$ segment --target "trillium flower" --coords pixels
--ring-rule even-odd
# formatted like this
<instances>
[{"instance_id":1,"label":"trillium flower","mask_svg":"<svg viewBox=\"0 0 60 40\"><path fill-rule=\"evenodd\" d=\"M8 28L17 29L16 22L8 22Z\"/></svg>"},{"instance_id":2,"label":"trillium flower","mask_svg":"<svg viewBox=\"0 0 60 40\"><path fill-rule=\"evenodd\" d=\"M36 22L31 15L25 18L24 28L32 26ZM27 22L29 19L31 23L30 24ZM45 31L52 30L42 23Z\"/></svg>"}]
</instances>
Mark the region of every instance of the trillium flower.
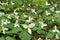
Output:
<instances>
[{"instance_id":1,"label":"trillium flower","mask_svg":"<svg viewBox=\"0 0 60 40\"><path fill-rule=\"evenodd\" d=\"M2 26L3 33L4 35L6 30L7 32L8 28L4 28L4 26Z\"/></svg>"},{"instance_id":2,"label":"trillium flower","mask_svg":"<svg viewBox=\"0 0 60 40\"><path fill-rule=\"evenodd\" d=\"M15 16L16 19L20 19L19 18L18 14L17 16Z\"/></svg>"},{"instance_id":3,"label":"trillium flower","mask_svg":"<svg viewBox=\"0 0 60 40\"><path fill-rule=\"evenodd\" d=\"M31 27L32 29L35 25L35 23L32 23L28 25L24 24L23 25L22 24L23 28L28 29L28 33L31 34L32 34Z\"/></svg>"},{"instance_id":4,"label":"trillium flower","mask_svg":"<svg viewBox=\"0 0 60 40\"><path fill-rule=\"evenodd\" d=\"M42 29L44 26L46 26L48 25L43 22L39 22L41 26Z\"/></svg>"},{"instance_id":5,"label":"trillium flower","mask_svg":"<svg viewBox=\"0 0 60 40\"><path fill-rule=\"evenodd\" d=\"M53 7L49 9L52 11L54 11L54 7Z\"/></svg>"},{"instance_id":6,"label":"trillium flower","mask_svg":"<svg viewBox=\"0 0 60 40\"><path fill-rule=\"evenodd\" d=\"M45 11L47 16L51 14L50 12L46 11Z\"/></svg>"},{"instance_id":7,"label":"trillium flower","mask_svg":"<svg viewBox=\"0 0 60 40\"><path fill-rule=\"evenodd\" d=\"M17 10L14 10L14 14L17 15L19 14L15 11Z\"/></svg>"},{"instance_id":8,"label":"trillium flower","mask_svg":"<svg viewBox=\"0 0 60 40\"><path fill-rule=\"evenodd\" d=\"M12 2L10 3L13 5L16 3Z\"/></svg>"},{"instance_id":9,"label":"trillium flower","mask_svg":"<svg viewBox=\"0 0 60 40\"><path fill-rule=\"evenodd\" d=\"M3 26L4 23L6 25L10 23L10 21L3 19L1 21Z\"/></svg>"},{"instance_id":10,"label":"trillium flower","mask_svg":"<svg viewBox=\"0 0 60 40\"><path fill-rule=\"evenodd\" d=\"M35 9L31 9L32 12L35 13Z\"/></svg>"},{"instance_id":11,"label":"trillium flower","mask_svg":"<svg viewBox=\"0 0 60 40\"><path fill-rule=\"evenodd\" d=\"M35 9L31 9L32 13L38 14L34 11L37 11Z\"/></svg>"},{"instance_id":12,"label":"trillium flower","mask_svg":"<svg viewBox=\"0 0 60 40\"><path fill-rule=\"evenodd\" d=\"M56 7L57 7L57 4L52 4Z\"/></svg>"},{"instance_id":13,"label":"trillium flower","mask_svg":"<svg viewBox=\"0 0 60 40\"><path fill-rule=\"evenodd\" d=\"M17 19L14 25L14 27L19 27L18 21Z\"/></svg>"},{"instance_id":14,"label":"trillium flower","mask_svg":"<svg viewBox=\"0 0 60 40\"><path fill-rule=\"evenodd\" d=\"M46 0L46 6L49 5L50 5Z\"/></svg>"},{"instance_id":15,"label":"trillium flower","mask_svg":"<svg viewBox=\"0 0 60 40\"><path fill-rule=\"evenodd\" d=\"M58 31L56 26L55 25L55 29L52 31L55 32L59 33L59 31Z\"/></svg>"},{"instance_id":16,"label":"trillium flower","mask_svg":"<svg viewBox=\"0 0 60 40\"><path fill-rule=\"evenodd\" d=\"M31 17L30 16L28 20L26 20L26 22L30 22L34 19Z\"/></svg>"},{"instance_id":17,"label":"trillium flower","mask_svg":"<svg viewBox=\"0 0 60 40\"><path fill-rule=\"evenodd\" d=\"M10 16L9 14L7 18L11 19L11 14Z\"/></svg>"},{"instance_id":18,"label":"trillium flower","mask_svg":"<svg viewBox=\"0 0 60 40\"><path fill-rule=\"evenodd\" d=\"M4 15L4 12L0 12L0 17Z\"/></svg>"},{"instance_id":19,"label":"trillium flower","mask_svg":"<svg viewBox=\"0 0 60 40\"><path fill-rule=\"evenodd\" d=\"M4 3L0 2L1 5L8 5L8 2Z\"/></svg>"}]
</instances>

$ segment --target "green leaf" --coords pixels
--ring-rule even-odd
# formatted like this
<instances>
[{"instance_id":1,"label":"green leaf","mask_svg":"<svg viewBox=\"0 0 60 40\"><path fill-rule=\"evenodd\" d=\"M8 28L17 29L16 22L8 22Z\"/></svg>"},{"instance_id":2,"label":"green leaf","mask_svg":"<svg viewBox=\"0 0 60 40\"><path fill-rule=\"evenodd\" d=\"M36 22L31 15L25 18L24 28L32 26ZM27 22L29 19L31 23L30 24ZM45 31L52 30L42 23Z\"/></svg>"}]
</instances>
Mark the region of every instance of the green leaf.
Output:
<instances>
[{"instance_id":1,"label":"green leaf","mask_svg":"<svg viewBox=\"0 0 60 40\"><path fill-rule=\"evenodd\" d=\"M0 40L5 40L5 38L4 37L0 37Z\"/></svg>"},{"instance_id":2,"label":"green leaf","mask_svg":"<svg viewBox=\"0 0 60 40\"><path fill-rule=\"evenodd\" d=\"M26 32L24 32L24 31L20 33L19 36L21 39L22 40L31 40L31 36Z\"/></svg>"},{"instance_id":3,"label":"green leaf","mask_svg":"<svg viewBox=\"0 0 60 40\"><path fill-rule=\"evenodd\" d=\"M45 5L45 4L47 0L32 0L32 2L40 5Z\"/></svg>"},{"instance_id":4,"label":"green leaf","mask_svg":"<svg viewBox=\"0 0 60 40\"><path fill-rule=\"evenodd\" d=\"M0 33L2 31L2 27L0 25Z\"/></svg>"},{"instance_id":5,"label":"green leaf","mask_svg":"<svg viewBox=\"0 0 60 40\"><path fill-rule=\"evenodd\" d=\"M17 27L15 28L14 28L10 31L6 32L9 33L19 33L17 32L22 31L21 27Z\"/></svg>"},{"instance_id":6,"label":"green leaf","mask_svg":"<svg viewBox=\"0 0 60 40\"><path fill-rule=\"evenodd\" d=\"M53 38L55 35L54 31L53 33L52 30L49 30L49 31L46 36L48 38Z\"/></svg>"},{"instance_id":7,"label":"green leaf","mask_svg":"<svg viewBox=\"0 0 60 40\"><path fill-rule=\"evenodd\" d=\"M31 30L35 31L39 28L35 27Z\"/></svg>"},{"instance_id":8,"label":"green leaf","mask_svg":"<svg viewBox=\"0 0 60 40\"><path fill-rule=\"evenodd\" d=\"M6 40L16 40L12 37L8 37L10 36L6 37Z\"/></svg>"},{"instance_id":9,"label":"green leaf","mask_svg":"<svg viewBox=\"0 0 60 40\"><path fill-rule=\"evenodd\" d=\"M24 3L23 0L12 0L10 1L15 2L21 5L22 4Z\"/></svg>"},{"instance_id":10,"label":"green leaf","mask_svg":"<svg viewBox=\"0 0 60 40\"><path fill-rule=\"evenodd\" d=\"M47 33L43 30L37 30L37 33L40 34L44 34Z\"/></svg>"},{"instance_id":11,"label":"green leaf","mask_svg":"<svg viewBox=\"0 0 60 40\"><path fill-rule=\"evenodd\" d=\"M60 32L56 34L59 36L60 38Z\"/></svg>"}]
</instances>

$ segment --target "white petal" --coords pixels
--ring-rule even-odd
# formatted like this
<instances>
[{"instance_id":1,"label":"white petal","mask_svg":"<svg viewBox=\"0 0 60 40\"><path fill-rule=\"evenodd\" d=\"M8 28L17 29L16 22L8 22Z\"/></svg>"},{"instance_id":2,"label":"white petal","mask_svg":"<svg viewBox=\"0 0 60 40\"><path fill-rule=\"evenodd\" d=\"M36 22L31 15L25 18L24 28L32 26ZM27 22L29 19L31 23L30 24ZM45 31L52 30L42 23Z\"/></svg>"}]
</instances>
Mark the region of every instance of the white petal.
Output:
<instances>
[{"instance_id":1,"label":"white petal","mask_svg":"<svg viewBox=\"0 0 60 40\"><path fill-rule=\"evenodd\" d=\"M52 17L52 21L54 22L55 21Z\"/></svg>"},{"instance_id":2,"label":"white petal","mask_svg":"<svg viewBox=\"0 0 60 40\"><path fill-rule=\"evenodd\" d=\"M23 28L27 29L28 26L25 24L21 25L23 26Z\"/></svg>"},{"instance_id":3,"label":"white petal","mask_svg":"<svg viewBox=\"0 0 60 40\"><path fill-rule=\"evenodd\" d=\"M46 11L46 14L47 16L51 14L50 12Z\"/></svg>"},{"instance_id":4,"label":"white petal","mask_svg":"<svg viewBox=\"0 0 60 40\"><path fill-rule=\"evenodd\" d=\"M16 4L12 2L11 2L12 5Z\"/></svg>"},{"instance_id":5,"label":"white petal","mask_svg":"<svg viewBox=\"0 0 60 40\"><path fill-rule=\"evenodd\" d=\"M32 32L30 28L28 28L28 33L31 34L32 34Z\"/></svg>"},{"instance_id":6,"label":"white petal","mask_svg":"<svg viewBox=\"0 0 60 40\"><path fill-rule=\"evenodd\" d=\"M40 38L38 38L38 40L43 40Z\"/></svg>"},{"instance_id":7,"label":"white petal","mask_svg":"<svg viewBox=\"0 0 60 40\"><path fill-rule=\"evenodd\" d=\"M46 1L46 6L49 5L51 5L47 2Z\"/></svg>"},{"instance_id":8,"label":"white petal","mask_svg":"<svg viewBox=\"0 0 60 40\"><path fill-rule=\"evenodd\" d=\"M56 13L60 13L60 11L56 11Z\"/></svg>"},{"instance_id":9,"label":"white petal","mask_svg":"<svg viewBox=\"0 0 60 40\"><path fill-rule=\"evenodd\" d=\"M60 31L56 30L57 33L60 33L58 32Z\"/></svg>"},{"instance_id":10,"label":"white petal","mask_svg":"<svg viewBox=\"0 0 60 40\"><path fill-rule=\"evenodd\" d=\"M41 25L41 29L42 28L45 26Z\"/></svg>"},{"instance_id":11,"label":"white petal","mask_svg":"<svg viewBox=\"0 0 60 40\"><path fill-rule=\"evenodd\" d=\"M57 27L55 25L55 30L57 30Z\"/></svg>"},{"instance_id":12,"label":"white petal","mask_svg":"<svg viewBox=\"0 0 60 40\"><path fill-rule=\"evenodd\" d=\"M5 31L4 26L2 26L3 34L5 34Z\"/></svg>"},{"instance_id":13,"label":"white petal","mask_svg":"<svg viewBox=\"0 0 60 40\"><path fill-rule=\"evenodd\" d=\"M3 28L6 30L8 30L8 28Z\"/></svg>"},{"instance_id":14,"label":"white petal","mask_svg":"<svg viewBox=\"0 0 60 40\"><path fill-rule=\"evenodd\" d=\"M53 32L56 32L54 29Z\"/></svg>"},{"instance_id":15,"label":"white petal","mask_svg":"<svg viewBox=\"0 0 60 40\"><path fill-rule=\"evenodd\" d=\"M47 24L42 24L45 26L47 26Z\"/></svg>"},{"instance_id":16,"label":"white petal","mask_svg":"<svg viewBox=\"0 0 60 40\"><path fill-rule=\"evenodd\" d=\"M29 23L30 28L33 28L35 25L35 23L31 23L30 25Z\"/></svg>"},{"instance_id":17,"label":"white petal","mask_svg":"<svg viewBox=\"0 0 60 40\"><path fill-rule=\"evenodd\" d=\"M54 7L53 7L49 9L52 11L54 11Z\"/></svg>"},{"instance_id":18,"label":"white petal","mask_svg":"<svg viewBox=\"0 0 60 40\"><path fill-rule=\"evenodd\" d=\"M55 7L57 7L57 4L54 4Z\"/></svg>"},{"instance_id":19,"label":"white petal","mask_svg":"<svg viewBox=\"0 0 60 40\"><path fill-rule=\"evenodd\" d=\"M24 15L24 17L27 17L27 15Z\"/></svg>"},{"instance_id":20,"label":"white petal","mask_svg":"<svg viewBox=\"0 0 60 40\"><path fill-rule=\"evenodd\" d=\"M35 12L35 9L31 9L32 12Z\"/></svg>"},{"instance_id":21,"label":"white petal","mask_svg":"<svg viewBox=\"0 0 60 40\"><path fill-rule=\"evenodd\" d=\"M15 24L14 27L19 27L19 24Z\"/></svg>"},{"instance_id":22,"label":"white petal","mask_svg":"<svg viewBox=\"0 0 60 40\"><path fill-rule=\"evenodd\" d=\"M30 22L32 20L34 19L31 17L29 17Z\"/></svg>"},{"instance_id":23,"label":"white petal","mask_svg":"<svg viewBox=\"0 0 60 40\"><path fill-rule=\"evenodd\" d=\"M42 22L40 22L41 26L42 29L44 26L47 26L47 24L45 24Z\"/></svg>"},{"instance_id":24,"label":"white petal","mask_svg":"<svg viewBox=\"0 0 60 40\"><path fill-rule=\"evenodd\" d=\"M30 20L26 20L26 22L30 22Z\"/></svg>"},{"instance_id":25,"label":"white petal","mask_svg":"<svg viewBox=\"0 0 60 40\"><path fill-rule=\"evenodd\" d=\"M59 39L58 35L56 33L56 39Z\"/></svg>"}]
</instances>

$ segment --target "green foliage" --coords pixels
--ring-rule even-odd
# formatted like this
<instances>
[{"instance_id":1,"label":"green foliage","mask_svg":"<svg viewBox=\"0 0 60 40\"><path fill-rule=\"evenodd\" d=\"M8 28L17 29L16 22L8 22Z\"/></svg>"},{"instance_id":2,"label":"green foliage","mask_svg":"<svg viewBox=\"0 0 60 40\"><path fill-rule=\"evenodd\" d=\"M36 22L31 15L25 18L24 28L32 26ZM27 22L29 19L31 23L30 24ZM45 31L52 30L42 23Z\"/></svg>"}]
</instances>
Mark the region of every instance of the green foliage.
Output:
<instances>
[{"instance_id":1,"label":"green foliage","mask_svg":"<svg viewBox=\"0 0 60 40\"><path fill-rule=\"evenodd\" d=\"M26 32L24 32L24 31L20 33L19 36L21 39L22 40L31 40L31 36Z\"/></svg>"},{"instance_id":2,"label":"green foliage","mask_svg":"<svg viewBox=\"0 0 60 40\"><path fill-rule=\"evenodd\" d=\"M7 35L6 40L16 40L14 38L8 36Z\"/></svg>"},{"instance_id":3,"label":"green foliage","mask_svg":"<svg viewBox=\"0 0 60 40\"><path fill-rule=\"evenodd\" d=\"M60 1L58 0L0 0L0 40L36 40L40 39L44 40L48 39L47 40L49 39L51 40L55 39L53 40L59 40L60 38ZM59 38L57 39L56 34Z\"/></svg>"}]
</instances>

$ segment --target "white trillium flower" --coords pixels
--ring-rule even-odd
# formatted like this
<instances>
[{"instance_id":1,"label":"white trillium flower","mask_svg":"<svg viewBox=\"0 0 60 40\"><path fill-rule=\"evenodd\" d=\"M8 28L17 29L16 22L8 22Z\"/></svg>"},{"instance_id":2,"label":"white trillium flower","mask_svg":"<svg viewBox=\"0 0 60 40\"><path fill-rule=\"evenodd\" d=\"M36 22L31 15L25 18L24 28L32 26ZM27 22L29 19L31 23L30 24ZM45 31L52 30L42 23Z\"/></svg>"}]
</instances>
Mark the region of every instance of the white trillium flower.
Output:
<instances>
[{"instance_id":1,"label":"white trillium flower","mask_svg":"<svg viewBox=\"0 0 60 40\"><path fill-rule=\"evenodd\" d=\"M53 7L49 9L52 11L54 11L54 7Z\"/></svg>"},{"instance_id":2,"label":"white trillium flower","mask_svg":"<svg viewBox=\"0 0 60 40\"><path fill-rule=\"evenodd\" d=\"M45 11L47 16L51 14L50 12L46 11Z\"/></svg>"},{"instance_id":3,"label":"white trillium flower","mask_svg":"<svg viewBox=\"0 0 60 40\"><path fill-rule=\"evenodd\" d=\"M19 14L15 11L17 10L14 10L14 14L17 15Z\"/></svg>"},{"instance_id":4,"label":"white trillium flower","mask_svg":"<svg viewBox=\"0 0 60 40\"><path fill-rule=\"evenodd\" d=\"M35 9L31 9L32 12L35 13Z\"/></svg>"},{"instance_id":5,"label":"white trillium flower","mask_svg":"<svg viewBox=\"0 0 60 40\"><path fill-rule=\"evenodd\" d=\"M55 29L52 31L55 32L59 33L59 31L58 31L56 26L55 25Z\"/></svg>"},{"instance_id":6,"label":"white trillium flower","mask_svg":"<svg viewBox=\"0 0 60 40\"><path fill-rule=\"evenodd\" d=\"M55 7L57 7L57 4L54 4Z\"/></svg>"},{"instance_id":7,"label":"white trillium flower","mask_svg":"<svg viewBox=\"0 0 60 40\"><path fill-rule=\"evenodd\" d=\"M4 28L4 26L2 26L3 33L4 35L6 30L7 32L8 28Z\"/></svg>"},{"instance_id":8,"label":"white trillium flower","mask_svg":"<svg viewBox=\"0 0 60 40\"><path fill-rule=\"evenodd\" d=\"M4 12L0 12L0 17L4 15Z\"/></svg>"},{"instance_id":9,"label":"white trillium flower","mask_svg":"<svg viewBox=\"0 0 60 40\"><path fill-rule=\"evenodd\" d=\"M3 19L2 21L1 19L2 25L5 24L6 25L10 23L10 21Z\"/></svg>"},{"instance_id":10,"label":"white trillium flower","mask_svg":"<svg viewBox=\"0 0 60 40\"><path fill-rule=\"evenodd\" d=\"M12 5L16 4L12 2L11 2Z\"/></svg>"},{"instance_id":11,"label":"white trillium flower","mask_svg":"<svg viewBox=\"0 0 60 40\"><path fill-rule=\"evenodd\" d=\"M17 19L14 25L14 27L19 27L18 21Z\"/></svg>"},{"instance_id":12,"label":"white trillium flower","mask_svg":"<svg viewBox=\"0 0 60 40\"><path fill-rule=\"evenodd\" d=\"M38 14L34 11L37 11L35 9L31 9L32 13Z\"/></svg>"},{"instance_id":13,"label":"white trillium flower","mask_svg":"<svg viewBox=\"0 0 60 40\"><path fill-rule=\"evenodd\" d=\"M46 26L48 25L42 22L38 22L41 24L41 28L44 28L42 27Z\"/></svg>"},{"instance_id":14,"label":"white trillium flower","mask_svg":"<svg viewBox=\"0 0 60 40\"><path fill-rule=\"evenodd\" d=\"M46 6L50 5L46 0Z\"/></svg>"},{"instance_id":15,"label":"white trillium flower","mask_svg":"<svg viewBox=\"0 0 60 40\"><path fill-rule=\"evenodd\" d=\"M23 28L28 29L28 33L31 34L32 34L32 32L30 28L33 28L35 25L35 23L32 23L28 25L24 24L23 25L22 24Z\"/></svg>"},{"instance_id":16,"label":"white trillium flower","mask_svg":"<svg viewBox=\"0 0 60 40\"><path fill-rule=\"evenodd\" d=\"M8 5L8 2L4 3L0 2L1 5Z\"/></svg>"},{"instance_id":17,"label":"white trillium flower","mask_svg":"<svg viewBox=\"0 0 60 40\"><path fill-rule=\"evenodd\" d=\"M19 18L18 14L17 16L15 16L16 19L20 19Z\"/></svg>"},{"instance_id":18,"label":"white trillium flower","mask_svg":"<svg viewBox=\"0 0 60 40\"><path fill-rule=\"evenodd\" d=\"M26 20L26 22L30 22L34 19L30 17L28 18L30 19Z\"/></svg>"}]
</instances>

